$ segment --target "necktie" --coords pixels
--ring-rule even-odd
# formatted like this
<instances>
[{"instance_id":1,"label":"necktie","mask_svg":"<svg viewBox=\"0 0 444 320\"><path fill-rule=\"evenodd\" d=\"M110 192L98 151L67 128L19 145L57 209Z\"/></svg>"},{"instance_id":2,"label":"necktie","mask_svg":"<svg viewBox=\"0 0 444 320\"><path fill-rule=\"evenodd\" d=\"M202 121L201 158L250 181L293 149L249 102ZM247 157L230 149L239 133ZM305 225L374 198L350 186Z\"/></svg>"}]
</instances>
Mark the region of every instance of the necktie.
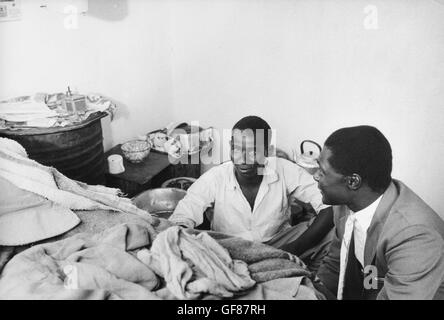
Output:
<instances>
[{"instance_id":1,"label":"necktie","mask_svg":"<svg viewBox=\"0 0 444 320\"><path fill-rule=\"evenodd\" d=\"M340 255L340 269L338 285L338 289L337 296L338 300L341 300L343 296L344 280L347 263L348 258L348 254L350 246L350 243L353 232L356 219L353 214L349 214L346 221L344 234L341 246Z\"/></svg>"},{"instance_id":2,"label":"necktie","mask_svg":"<svg viewBox=\"0 0 444 320\"><path fill-rule=\"evenodd\" d=\"M355 229L352 235L349 248L348 253L347 263L344 277L344 281L342 295L342 300L358 300L365 299L365 292L363 284L364 278L362 267L356 256L355 251L355 243L354 232L356 231Z\"/></svg>"}]
</instances>

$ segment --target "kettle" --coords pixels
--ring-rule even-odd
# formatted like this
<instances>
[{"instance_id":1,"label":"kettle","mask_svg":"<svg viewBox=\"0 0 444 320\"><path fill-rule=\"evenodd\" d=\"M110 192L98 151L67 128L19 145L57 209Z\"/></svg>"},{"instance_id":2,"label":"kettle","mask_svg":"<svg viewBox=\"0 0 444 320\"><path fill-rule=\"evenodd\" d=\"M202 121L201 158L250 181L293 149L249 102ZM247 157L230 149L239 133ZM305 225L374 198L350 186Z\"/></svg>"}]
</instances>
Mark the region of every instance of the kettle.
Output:
<instances>
[{"instance_id":1,"label":"kettle","mask_svg":"<svg viewBox=\"0 0 444 320\"><path fill-rule=\"evenodd\" d=\"M310 140L303 140L300 145L300 155L294 149L293 154L293 158L295 163L307 170L312 176L318 170L318 166L317 159L322 149L320 145L314 141ZM319 153L315 152L311 150L307 151L305 149L306 144L310 144L316 147L319 151Z\"/></svg>"}]
</instances>

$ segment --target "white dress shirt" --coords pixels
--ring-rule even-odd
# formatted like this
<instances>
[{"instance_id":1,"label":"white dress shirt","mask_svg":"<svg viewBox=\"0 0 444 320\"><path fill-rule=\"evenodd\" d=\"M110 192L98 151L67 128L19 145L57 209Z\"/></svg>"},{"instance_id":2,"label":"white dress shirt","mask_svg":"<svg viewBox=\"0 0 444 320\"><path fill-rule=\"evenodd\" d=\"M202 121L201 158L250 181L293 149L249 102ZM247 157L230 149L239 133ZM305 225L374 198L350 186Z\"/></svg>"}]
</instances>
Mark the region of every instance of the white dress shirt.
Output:
<instances>
[{"instance_id":1,"label":"white dress shirt","mask_svg":"<svg viewBox=\"0 0 444 320\"><path fill-rule=\"evenodd\" d=\"M339 277L337 298L342 299L346 266L347 266L348 250L351 240L352 232L354 236L355 256L360 263L364 268L364 252L367 236L367 232L377 208L382 198L382 195L367 207L357 212L350 211L346 221L344 234L340 254L340 270Z\"/></svg>"},{"instance_id":2,"label":"white dress shirt","mask_svg":"<svg viewBox=\"0 0 444 320\"><path fill-rule=\"evenodd\" d=\"M302 168L286 159L271 157L266 160L263 179L256 197L253 210L243 194L235 176L233 163L229 161L211 169L201 176L188 190L185 198L180 201L169 221L193 227L203 223L203 212L214 203L214 215L212 221L212 230L254 241L264 242L270 240L279 232L289 227L290 211L288 197L291 195L303 202L311 204L317 213L328 206L322 204L322 196L313 177Z\"/></svg>"}]
</instances>

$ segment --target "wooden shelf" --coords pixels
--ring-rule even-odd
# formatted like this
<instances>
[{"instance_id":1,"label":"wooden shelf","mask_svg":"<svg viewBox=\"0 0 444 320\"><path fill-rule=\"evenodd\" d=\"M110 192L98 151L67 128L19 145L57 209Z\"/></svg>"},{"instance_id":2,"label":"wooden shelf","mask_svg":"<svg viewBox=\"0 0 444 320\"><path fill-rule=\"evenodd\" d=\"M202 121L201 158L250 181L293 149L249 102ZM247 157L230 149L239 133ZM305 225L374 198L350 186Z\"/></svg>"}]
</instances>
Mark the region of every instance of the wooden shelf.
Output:
<instances>
[{"instance_id":1,"label":"wooden shelf","mask_svg":"<svg viewBox=\"0 0 444 320\"><path fill-rule=\"evenodd\" d=\"M171 163L167 154L151 151L147 158L140 163L132 163L124 158L123 163L125 168L125 172L118 174L113 174L109 173L109 169L106 165L106 182L107 186L121 189L127 196L132 197L145 190L152 188L159 188L163 182L169 179L183 176L197 178L200 176L200 164L191 164L181 163L179 159L176 163ZM121 149L121 144L114 147L105 153L105 158L113 154L123 155Z\"/></svg>"}]
</instances>

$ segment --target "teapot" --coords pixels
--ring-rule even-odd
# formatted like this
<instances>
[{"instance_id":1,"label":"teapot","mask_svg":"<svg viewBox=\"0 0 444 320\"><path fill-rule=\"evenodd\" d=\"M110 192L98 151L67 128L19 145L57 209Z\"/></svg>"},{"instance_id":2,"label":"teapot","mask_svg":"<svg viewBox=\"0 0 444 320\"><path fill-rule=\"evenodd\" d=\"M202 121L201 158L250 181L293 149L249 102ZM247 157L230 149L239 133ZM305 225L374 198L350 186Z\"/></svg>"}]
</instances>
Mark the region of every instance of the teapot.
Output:
<instances>
[{"instance_id":1,"label":"teapot","mask_svg":"<svg viewBox=\"0 0 444 320\"><path fill-rule=\"evenodd\" d=\"M318 153L311 150L305 151L304 145L309 144L313 145L319 150L319 154L322 149L320 145L314 141L310 140L303 140L300 145L300 155L293 149L293 158L296 163L297 164L307 170L312 175L318 170L319 166L317 162L317 159L319 155Z\"/></svg>"}]
</instances>

